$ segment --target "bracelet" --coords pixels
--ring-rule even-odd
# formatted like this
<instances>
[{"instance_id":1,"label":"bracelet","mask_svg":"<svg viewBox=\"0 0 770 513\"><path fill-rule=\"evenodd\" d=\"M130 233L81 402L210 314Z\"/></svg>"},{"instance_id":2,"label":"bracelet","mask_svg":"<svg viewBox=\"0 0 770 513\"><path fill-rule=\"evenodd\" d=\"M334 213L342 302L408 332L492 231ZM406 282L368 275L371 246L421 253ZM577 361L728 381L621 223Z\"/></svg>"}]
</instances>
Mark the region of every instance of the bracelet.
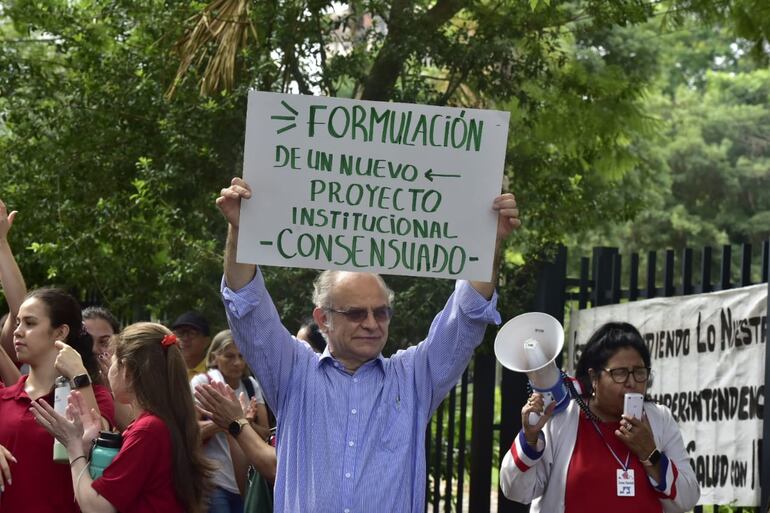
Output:
<instances>
[{"instance_id":1,"label":"bracelet","mask_svg":"<svg viewBox=\"0 0 770 513\"><path fill-rule=\"evenodd\" d=\"M87 459L85 455L81 455L69 462L70 466L71 466L81 458L87 461Z\"/></svg>"},{"instance_id":2,"label":"bracelet","mask_svg":"<svg viewBox=\"0 0 770 513\"><path fill-rule=\"evenodd\" d=\"M79 504L81 504L80 493L79 494L80 488L80 483L83 476L88 468L88 465L85 465L78 475L78 477L75 484L74 495L74 500Z\"/></svg>"}]
</instances>

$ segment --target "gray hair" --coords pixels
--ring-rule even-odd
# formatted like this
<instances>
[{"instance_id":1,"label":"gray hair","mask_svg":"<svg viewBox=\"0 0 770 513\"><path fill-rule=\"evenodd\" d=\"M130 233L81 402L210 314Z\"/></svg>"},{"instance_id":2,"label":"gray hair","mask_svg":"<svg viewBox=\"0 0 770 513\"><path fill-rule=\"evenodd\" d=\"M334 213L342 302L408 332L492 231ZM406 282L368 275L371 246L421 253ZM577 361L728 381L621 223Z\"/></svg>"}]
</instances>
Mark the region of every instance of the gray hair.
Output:
<instances>
[{"instance_id":1,"label":"gray hair","mask_svg":"<svg viewBox=\"0 0 770 513\"><path fill-rule=\"evenodd\" d=\"M218 332L213 338L208 350L207 357L207 368L216 368L215 357L230 345L235 343L230 329Z\"/></svg>"},{"instance_id":2,"label":"gray hair","mask_svg":"<svg viewBox=\"0 0 770 513\"><path fill-rule=\"evenodd\" d=\"M330 297L332 289L336 283L339 275L347 271L331 270L327 270L320 273L314 282L314 289L312 299L316 307L323 308L329 308L332 306ZM391 305L394 299L394 293L387 285L383 279L379 274L369 273L377 280L387 297L388 305Z\"/></svg>"}]
</instances>

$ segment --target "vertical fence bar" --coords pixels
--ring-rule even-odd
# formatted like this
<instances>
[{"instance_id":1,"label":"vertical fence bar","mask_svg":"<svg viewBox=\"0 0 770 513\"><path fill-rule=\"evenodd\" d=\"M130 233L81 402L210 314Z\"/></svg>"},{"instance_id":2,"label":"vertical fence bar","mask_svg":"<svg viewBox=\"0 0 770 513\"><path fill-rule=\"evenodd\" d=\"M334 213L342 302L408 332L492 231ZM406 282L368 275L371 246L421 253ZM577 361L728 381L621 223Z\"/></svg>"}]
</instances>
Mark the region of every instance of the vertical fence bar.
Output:
<instances>
[{"instance_id":1,"label":"vertical fence bar","mask_svg":"<svg viewBox=\"0 0 770 513\"><path fill-rule=\"evenodd\" d=\"M474 359L473 388L473 404L470 482L469 511L474 512L484 512L490 510L490 503L493 433L495 372L496 365L494 355L490 353L477 352ZM487 337L492 333L489 329Z\"/></svg>"},{"instance_id":2,"label":"vertical fence bar","mask_svg":"<svg viewBox=\"0 0 770 513\"><path fill-rule=\"evenodd\" d=\"M461 416L459 422L458 468L458 486L456 511L459 513L464 512L464 506L463 502L464 496L465 472L466 472L465 457L465 451L467 436L467 421L468 391L469 371L467 367L462 376L460 399L460 411Z\"/></svg>"},{"instance_id":3,"label":"vertical fence bar","mask_svg":"<svg viewBox=\"0 0 770 513\"><path fill-rule=\"evenodd\" d=\"M612 269L611 294L611 303L616 304L620 303L622 292L621 280L622 262L622 256L618 253L614 253L612 261Z\"/></svg>"},{"instance_id":4,"label":"vertical fence bar","mask_svg":"<svg viewBox=\"0 0 770 513\"><path fill-rule=\"evenodd\" d=\"M592 302L593 306L597 306L611 304L612 274L613 261L618 252L617 248L601 247L593 248L592 268L593 268L592 280L593 284L592 297Z\"/></svg>"},{"instance_id":5,"label":"vertical fence bar","mask_svg":"<svg viewBox=\"0 0 770 513\"><path fill-rule=\"evenodd\" d=\"M712 253L711 246L704 247L701 255L700 272L700 284L699 289L701 293L710 292L714 289L711 285L711 273L712 259L711 257ZM703 506L696 506L693 509L693 513L703 513Z\"/></svg>"},{"instance_id":6,"label":"vertical fence bar","mask_svg":"<svg viewBox=\"0 0 770 513\"><path fill-rule=\"evenodd\" d=\"M693 293L695 289L692 283L693 252L691 248L685 248L683 253L682 276L682 295L688 295ZM701 291L704 288L710 288L711 260L711 247L703 248L701 267ZM695 506L692 513L703 513L703 506Z\"/></svg>"},{"instance_id":7,"label":"vertical fence bar","mask_svg":"<svg viewBox=\"0 0 770 513\"><path fill-rule=\"evenodd\" d=\"M702 252L701 271L701 283L699 289L701 293L711 292L713 290L711 278L712 262L712 248L708 246L703 248Z\"/></svg>"},{"instance_id":8,"label":"vertical fence bar","mask_svg":"<svg viewBox=\"0 0 770 513\"><path fill-rule=\"evenodd\" d=\"M501 400L502 408L500 420L499 451L500 460L496 462L499 466L500 461L510 449L515 436L521 428L520 411L526 401L527 395L526 391L527 375L503 368L501 384ZM497 513L519 513L528 511L528 506L507 499L498 488L497 499Z\"/></svg>"},{"instance_id":9,"label":"vertical fence bar","mask_svg":"<svg viewBox=\"0 0 770 513\"><path fill-rule=\"evenodd\" d=\"M723 247L720 277L720 290L726 290L732 288L731 281L731 263L732 247L729 245L724 245Z\"/></svg>"},{"instance_id":10,"label":"vertical fence bar","mask_svg":"<svg viewBox=\"0 0 770 513\"><path fill-rule=\"evenodd\" d=\"M646 289L646 298L652 298L656 297L656 256L657 256L655 251L649 251L648 254L647 266Z\"/></svg>"},{"instance_id":11,"label":"vertical fence bar","mask_svg":"<svg viewBox=\"0 0 770 513\"><path fill-rule=\"evenodd\" d=\"M581 257L580 263L579 294L578 305L579 309L583 309L587 308L590 296L590 289L589 291L590 284L589 279L590 259L587 257Z\"/></svg>"},{"instance_id":12,"label":"vertical fence bar","mask_svg":"<svg viewBox=\"0 0 770 513\"><path fill-rule=\"evenodd\" d=\"M453 480L454 449L455 435L455 427L456 393L456 386L451 389L448 405L449 405L447 431L446 473L445 513L451 513L452 509L452 504L453 490L452 486Z\"/></svg>"},{"instance_id":13,"label":"vertical fence bar","mask_svg":"<svg viewBox=\"0 0 770 513\"><path fill-rule=\"evenodd\" d=\"M693 252L691 248L685 248L683 252L682 271L682 295L689 295L693 294L694 290L692 279L693 256Z\"/></svg>"},{"instance_id":14,"label":"vertical fence bar","mask_svg":"<svg viewBox=\"0 0 770 513\"><path fill-rule=\"evenodd\" d=\"M629 286L628 297L629 301L636 301L639 296L638 280L639 276L639 267L640 261L638 253L632 253L631 257L630 266Z\"/></svg>"},{"instance_id":15,"label":"vertical fence bar","mask_svg":"<svg viewBox=\"0 0 770 513\"><path fill-rule=\"evenodd\" d=\"M440 513L441 485L441 466L443 439L443 412L445 405L445 400L439 406L434 417L436 424L436 428L433 476L434 476L433 499L433 509L434 513Z\"/></svg>"},{"instance_id":16,"label":"vertical fence bar","mask_svg":"<svg viewBox=\"0 0 770 513\"><path fill-rule=\"evenodd\" d=\"M665 254L664 277L663 297L670 297L675 295L674 278L675 269L674 264L674 250L668 249Z\"/></svg>"},{"instance_id":17,"label":"vertical fence bar","mask_svg":"<svg viewBox=\"0 0 770 513\"><path fill-rule=\"evenodd\" d=\"M744 243L742 246L742 252L740 276L740 286L743 287L748 286L752 284L751 275L752 247L751 243Z\"/></svg>"}]
</instances>

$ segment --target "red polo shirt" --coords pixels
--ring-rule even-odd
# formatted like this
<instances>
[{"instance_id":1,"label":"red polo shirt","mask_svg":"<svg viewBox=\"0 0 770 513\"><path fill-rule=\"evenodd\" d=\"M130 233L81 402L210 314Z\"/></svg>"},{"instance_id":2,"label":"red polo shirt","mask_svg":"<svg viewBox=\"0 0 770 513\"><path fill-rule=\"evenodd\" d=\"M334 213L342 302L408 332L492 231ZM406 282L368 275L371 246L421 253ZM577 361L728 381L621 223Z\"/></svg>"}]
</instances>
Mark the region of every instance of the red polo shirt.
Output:
<instances>
[{"instance_id":1,"label":"red polo shirt","mask_svg":"<svg viewBox=\"0 0 770 513\"><path fill-rule=\"evenodd\" d=\"M567 475L565 495L565 513L584 513L600 511L607 511L629 513L651 513L664 511L660 501L640 461L614 433L619 428L620 422L597 422L601 435L596 430L581 410L576 440ZM620 467L605 443L614 449L616 455L624 462L628 456L629 467L635 471L635 497L618 497L617 492L617 471Z\"/></svg>"},{"instance_id":2,"label":"red polo shirt","mask_svg":"<svg viewBox=\"0 0 770 513\"><path fill-rule=\"evenodd\" d=\"M24 388L28 376L23 375L15 385L4 388L0 387L0 444L7 448L17 459L18 463L9 462L13 484L5 486L5 490L0 496L0 512L5 513L30 512L41 513L76 513L80 511L74 500L71 474L69 465L53 463L53 437L37 423L29 410L31 401ZM94 385L94 392L101 412L107 418L114 422L114 407L111 395L104 386ZM53 405L53 390L46 396L42 398Z\"/></svg>"},{"instance_id":3,"label":"red polo shirt","mask_svg":"<svg viewBox=\"0 0 770 513\"><path fill-rule=\"evenodd\" d=\"M172 444L169 429L160 418L145 411L123 432L123 445L113 461L104 471L102 476L93 482L92 488L122 513L148 513L152 512L183 513L184 509L181 502L177 499L173 483L173 469Z\"/></svg>"}]
</instances>

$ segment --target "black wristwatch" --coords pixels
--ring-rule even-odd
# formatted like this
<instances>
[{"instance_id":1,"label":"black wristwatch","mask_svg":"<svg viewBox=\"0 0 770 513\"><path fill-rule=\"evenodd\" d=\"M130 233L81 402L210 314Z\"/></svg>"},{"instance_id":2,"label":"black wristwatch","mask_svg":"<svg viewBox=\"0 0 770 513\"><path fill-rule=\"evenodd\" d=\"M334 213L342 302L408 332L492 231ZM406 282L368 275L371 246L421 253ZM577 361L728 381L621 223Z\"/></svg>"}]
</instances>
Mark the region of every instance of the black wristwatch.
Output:
<instances>
[{"instance_id":1,"label":"black wristwatch","mask_svg":"<svg viewBox=\"0 0 770 513\"><path fill-rule=\"evenodd\" d=\"M249 423L248 419L244 418L234 420L229 424L228 428L228 432L234 437L239 436L242 431L243 427Z\"/></svg>"},{"instance_id":2,"label":"black wristwatch","mask_svg":"<svg viewBox=\"0 0 770 513\"><path fill-rule=\"evenodd\" d=\"M72 380L73 388L78 389L86 387L92 384L91 380L88 374L82 374L75 376Z\"/></svg>"},{"instance_id":3,"label":"black wristwatch","mask_svg":"<svg viewBox=\"0 0 770 513\"><path fill-rule=\"evenodd\" d=\"M652 452L645 460L641 460L641 463L645 466L656 466L661 459L661 455L660 451L656 448Z\"/></svg>"}]
</instances>

